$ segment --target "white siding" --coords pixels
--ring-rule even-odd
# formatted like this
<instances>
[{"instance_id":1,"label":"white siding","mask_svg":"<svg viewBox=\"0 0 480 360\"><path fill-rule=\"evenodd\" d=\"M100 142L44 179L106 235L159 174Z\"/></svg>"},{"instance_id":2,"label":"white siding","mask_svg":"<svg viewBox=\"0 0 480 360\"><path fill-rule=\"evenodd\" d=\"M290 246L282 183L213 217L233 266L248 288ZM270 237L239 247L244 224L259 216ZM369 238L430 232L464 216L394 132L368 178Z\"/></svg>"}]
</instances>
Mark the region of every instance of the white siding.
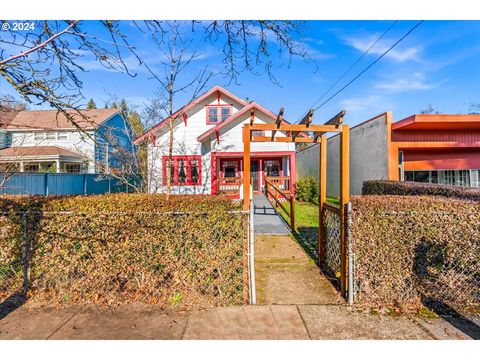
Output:
<instances>
[{"instance_id":1,"label":"white siding","mask_svg":"<svg viewBox=\"0 0 480 360\"><path fill-rule=\"evenodd\" d=\"M94 141L89 137L77 131L61 131L68 134L68 138L65 140L49 140L45 139L41 140L34 140L34 132L18 131L12 131L12 146L57 146L81 153L82 154L90 159L89 164L89 172L94 172ZM93 131L87 132L93 137Z\"/></svg>"},{"instance_id":2,"label":"white siding","mask_svg":"<svg viewBox=\"0 0 480 360\"><path fill-rule=\"evenodd\" d=\"M178 120L174 129L174 138L173 155L202 155L202 185L196 186L172 186L172 194L211 194L211 151L222 152L243 152L243 141L242 131L243 123L249 121L250 114L248 112L220 130L220 142L217 143L215 134L200 144L196 138L214 126L206 124L206 105L217 105L216 93L188 111L187 116L187 125L184 124L183 119ZM162 184L162 157L168 155L168 149L169 139L168 126L164 126L157 134L155 146L149 145L149 192L164 192L165 188ZM252 143L251 152L268 151L295 151L295 144L283 143ZM238 111L244 106L227 98L222 94L220 104L233 104L232 114ZM255 123L273 122L267 116L257 111Z\"/></svg>"}]
</instances>

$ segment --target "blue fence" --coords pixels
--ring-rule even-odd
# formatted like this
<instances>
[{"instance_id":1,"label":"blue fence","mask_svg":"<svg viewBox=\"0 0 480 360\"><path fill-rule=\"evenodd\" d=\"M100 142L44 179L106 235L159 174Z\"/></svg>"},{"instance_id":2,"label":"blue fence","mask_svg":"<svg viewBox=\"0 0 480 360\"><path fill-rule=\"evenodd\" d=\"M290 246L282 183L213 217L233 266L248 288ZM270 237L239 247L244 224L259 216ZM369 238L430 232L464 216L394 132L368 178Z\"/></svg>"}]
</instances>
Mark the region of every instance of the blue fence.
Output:
<instances>
[{"instance_id":1,"label":"blue fence","mask_svg":"<svg viewBox=\"0 0 480 360\"><path fill-rule=\"evenodd\" d=\"M101 174L80 174L58 173L18 173L10 176L7 180L3 187L0 187L0 194L46 195L83 195L128 192L132 192L132 187L126 184L121 180ZM0 173L0 183L3 181L4 175Z\"/></svg>"}]
</instances>

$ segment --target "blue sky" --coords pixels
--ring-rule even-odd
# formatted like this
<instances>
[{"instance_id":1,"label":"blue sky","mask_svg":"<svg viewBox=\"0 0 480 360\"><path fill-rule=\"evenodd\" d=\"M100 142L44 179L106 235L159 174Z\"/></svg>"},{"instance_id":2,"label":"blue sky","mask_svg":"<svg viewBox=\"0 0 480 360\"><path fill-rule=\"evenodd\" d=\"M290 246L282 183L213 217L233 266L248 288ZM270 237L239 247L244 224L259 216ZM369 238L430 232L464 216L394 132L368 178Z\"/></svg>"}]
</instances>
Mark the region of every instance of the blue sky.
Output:
<instances>
[{"instance_id":1,"label":"blue sky","mask_svg":"<svg viewBox=\"0 0 480 360\"><path fill-rule=\"evenodd\" d=\"M425 21L422 25L355 82L315 113L315 122L323 122L342 109L348 110L345 122L353 125L385 111L393 111L395 121L416 113L431 103L441 113L467 113L471 102L480 102L480 21ZM228 80L218 75L211 80L210 85L219 84L242 97L255 100L275 112L283 105L286 119L293 121L298 120L353 62L391 25L393 21L306 21L302 36L295 39L307 48L315 64L294 58L288 67L286 59L277 59L274 72L281 86L272 83L260 64L255 75L244 71L239 77L239 84L228 84ZM86 98L94 97L99 107L113 95L139 107L155 94L158 84L145 70L132 59L128 59L131 69L138 74L134 77L104 69L90 59L82 59L87 72L79 74L84 83L83 92ZM333 93L357 74L412 27L417 21L399 21L370 52L328 95ZM189 78L206 65L213 70L222 69L220 49L198 37L195 41L200 58L192 63L184 79ZM141 55L157 71L161 71L162 56L147 35L138 34L127 20L122 25ZM182 106L190 94L182 94L176 98L175 108ZM5 93L13 93L2 78L0 90ZM86 25L93 34L97 31L98 23L92 22Z\"/></svg>"}]
</instances>

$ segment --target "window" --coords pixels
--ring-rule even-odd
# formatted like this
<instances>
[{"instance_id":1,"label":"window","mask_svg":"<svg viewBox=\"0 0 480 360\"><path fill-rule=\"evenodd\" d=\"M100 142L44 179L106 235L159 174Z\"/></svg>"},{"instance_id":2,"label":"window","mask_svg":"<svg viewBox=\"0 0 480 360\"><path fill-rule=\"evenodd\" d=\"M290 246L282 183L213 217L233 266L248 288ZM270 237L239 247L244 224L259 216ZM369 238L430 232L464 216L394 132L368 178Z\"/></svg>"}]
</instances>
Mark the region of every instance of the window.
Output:
<instances>
[{"instance_id":1,"label":"window","mask_svg":"<svg viewBox=\"0 0 480 360\"><path fill-rule=\"evenodd\" d=\"M458 172L459 176L458 177L458 181L457 185L464 186L469 186L470 184L470 177L469 170L459 170Z\"/></svg>"},{"instance_id":2,"label":"window","mask_svg":"<svg viewBox=\"0 0 480 360\"><path fill-rule=\"evenodd\" d=\"M45 133L41 132L35 132L34 135L34 140L36 141L40 141L44 139L45 135Z\"/></svg>"},{"instance_id":3,"label":"window","mask_svg":"<svg viewBox=\"0 0 480 360\"><path fill-rule=\"evenodd\" d=\"M252 137L261 136L265 136L265 131L261 130L252 130L251 133Z\"/></svg>"},{"instance_id":4,"label":"window","mask_svg":"<svg viewBox=\"0 0 480 360\"><path fill-rule=\"evenodd\" d=\"M79 164L65 164L65 171L68 173L80 173L81 171L81 164L77 163Z\"/></svg>"},{"instance_id":5,"label":"window","mask_svg":"<svg viewBox=\"0 0 480 360\"><path fill-rule=\"evenodd\" d=\"M46 135L45 139L46 138L48 140L55 140L56 138L56 133L54 132L47 132Z\"/></svg>"},{"instance_id":6,"label":"window","mask_svg":"<svg viewBox=\"0 0 480 360\"><path fill-rule=\"evenodd\" d=\"M239 177L239 161L237 160L227 160L223 161L222 166L223 174L224 178L232 178Z\"/></svg>"},{"instance_id":7,"label":"window","mask_svg":"<svg viewBox=\"0 0 480 360\"><path fill-rule=\"evenodd\" d=\"M444 181L446 184L453 185L455 184L455 174L454 170L446 170L444 174Z\"/></svg>"},{"instance_id":8,"label":"window","mask_svg":"<svg viewBox=\"0 0 480 360\"><path fill-rule=\"evenodd\" d=\"M265 160L264 163L264 170L267 177L271 177L280 176L280 160Z\"/></svg>"},{"instance_id":9,"label":"window","mask_svg":"<svg viewBox=\"0 0 480 360\"><path fill-rule=\"evenodd\" d=\"M171 184L175 186L194 185L201 185L201 156L193 155L189 155L185 156L173 156L170 170L171 172ZM168 156L163 156L163 171L164 185L168 184L166 175L168 160L169 160Z\"/></svg>"},{"instance_id":10,"label":"window","mask_svg":"<svg viewBox=\"0 0 480 360\"><path fill-rule=\"evenodd\" d=\"M207 124L217 124L222 122L226 120L231 114L232 107L229 105L218 105L220 106L214 105L216 106L207 106Z\"/></svg>"},{"instance_id":11,"label":"window","mask_svg":"<svg viewBox=\"0 0 480 360\"><path fill-rule=\"evenodd\" d=\"M34 164L24 164L23 171L26 172L39 172L39 170L40 168L38 163Z\"/></svg>"},{"instance_id":12,"label":"window","mask_svg":"<svg viewBox=\"0 0 480 360\"><path fill-rule=\"evenodd\" d=\"M68 138L68 133L66 132L58 132L57 135L57 139L60 140L67 140Z\"/></svg>"}]
</instances>

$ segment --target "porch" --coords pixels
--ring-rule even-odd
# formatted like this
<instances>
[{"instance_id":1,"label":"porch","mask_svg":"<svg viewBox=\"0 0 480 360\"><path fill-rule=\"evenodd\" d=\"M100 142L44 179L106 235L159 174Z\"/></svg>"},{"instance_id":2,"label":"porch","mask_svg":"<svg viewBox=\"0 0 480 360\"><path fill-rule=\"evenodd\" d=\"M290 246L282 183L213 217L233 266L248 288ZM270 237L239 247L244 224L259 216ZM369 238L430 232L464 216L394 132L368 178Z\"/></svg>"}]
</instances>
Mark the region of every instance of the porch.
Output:
<instances>
[{"instance_id":1,"label":"porch","mask_svg":"<svg viewBox=\"0 0 480 360\"><path fill-rule=\"evenodd\" d=\"M88 166L87 162L87 158L83 155L61 147L55 146L38 146L34 147L11 147L0 150L0 172L4 172L53 173L82 173L86 172Z\"/></svg>"},{"instance_id":2,"label":"porch","mask_svg":"<svg viewBox=\"0 0 480 360\"><path fill-rule=\"evenodd\" d=\"M294 192L295 160L295 152L285 152L287 153L273 154L266 153L262 154L252 153L250 171L250 175L252 190L254 194L259 194L264 192L266 180L276 185L279 189ZM243 167L243 154L218 153L213 156L212 163L212 194L222 194L238 198L240 197L240 190L243 183L244 176Z\"/></svg>"}]
</instances>

